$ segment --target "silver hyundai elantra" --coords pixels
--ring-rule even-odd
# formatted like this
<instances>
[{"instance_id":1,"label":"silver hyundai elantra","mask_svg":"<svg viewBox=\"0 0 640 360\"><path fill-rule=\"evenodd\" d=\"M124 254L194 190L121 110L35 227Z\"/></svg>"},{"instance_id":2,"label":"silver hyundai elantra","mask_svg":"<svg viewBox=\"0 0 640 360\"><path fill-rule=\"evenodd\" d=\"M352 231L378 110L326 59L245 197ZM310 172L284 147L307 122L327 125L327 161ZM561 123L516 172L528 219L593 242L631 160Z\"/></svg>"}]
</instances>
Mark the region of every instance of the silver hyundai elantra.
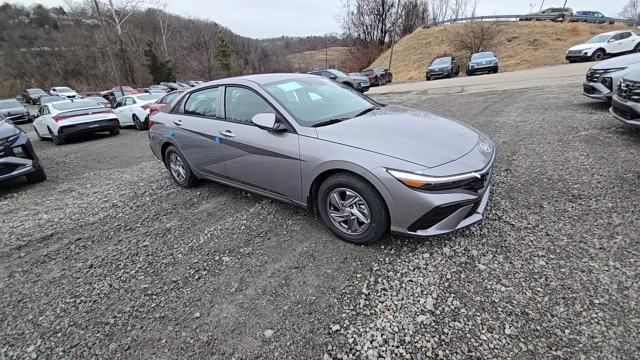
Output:
<instances>
[{"instance_id":1,"label":"silver hyundai elantra","mask_svg":"<svg viewBox=\"0 0 640 360\"><path fill-rule=\"evenodd\" d=\"M163 162L174 181L182 187L193 187L199 179L212 180L307 208L317 213L328 228L341 239L360 244L375 241L388 231L417 236L428 236L446 233L480 221L489 197L491 172L496 156L495 144L483 134L459 122L405 107L383 105L345 86L318 76L298 74L264 74L223 79L207 83L186 92L172 104L152 116L149 129L150 145L155 156Z\"/></svg>"}]
</instances>

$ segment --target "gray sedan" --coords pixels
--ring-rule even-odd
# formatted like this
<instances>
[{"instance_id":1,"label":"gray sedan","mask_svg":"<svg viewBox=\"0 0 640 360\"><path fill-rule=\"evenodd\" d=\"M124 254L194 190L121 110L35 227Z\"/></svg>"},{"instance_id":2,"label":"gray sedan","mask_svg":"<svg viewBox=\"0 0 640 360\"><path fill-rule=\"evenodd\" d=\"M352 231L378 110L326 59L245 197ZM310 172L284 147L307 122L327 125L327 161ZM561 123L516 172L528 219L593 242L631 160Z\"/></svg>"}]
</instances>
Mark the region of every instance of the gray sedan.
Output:
<instances>
[{"instance_id":1,"label":"gray sedan","mask_svg":"<svg viewBox=\"0 0 640 360\"><path fill-rule=\"evenodd\" d=\"M307 208L317 213L328 228L341 239L355 243L366 243L377 240L389 231L417 236L430 236L449 232L480 221L489 197L491 171L496 157L496 145L483 134L459 122L409 108L383 105L326 78L299 74L263 74L217 80L187 91L174 103L151 117L149 133L151 150L165 165L172 179L182 187L195 186L199 178L223 183Z\"/></svg>"}]
</instances>

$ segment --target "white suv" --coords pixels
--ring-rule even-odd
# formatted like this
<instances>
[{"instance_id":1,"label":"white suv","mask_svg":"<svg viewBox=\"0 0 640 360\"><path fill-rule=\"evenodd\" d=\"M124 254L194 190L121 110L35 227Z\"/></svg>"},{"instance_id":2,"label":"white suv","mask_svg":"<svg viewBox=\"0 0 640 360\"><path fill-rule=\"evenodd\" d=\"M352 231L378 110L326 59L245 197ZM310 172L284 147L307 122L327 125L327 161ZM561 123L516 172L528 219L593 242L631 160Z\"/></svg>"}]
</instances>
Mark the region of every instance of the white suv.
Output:
<instances>
[{"instance_id":1,"label":"white suv","mask_svg":"<svg viewBox=\"0 0 640 360\"><path fill-rule=\"evenodd\" d=\"M640 37L631 31L624 30L622 31L614 31L600 34L595 36L586 42L582 44L574 46L568 49L566 53L566 57L567 61L572 62L584 60L588 60L599 61L604 59L608 55L619 55L631 52L636 52L640 51Z\"/></svg>"}]
</instances>

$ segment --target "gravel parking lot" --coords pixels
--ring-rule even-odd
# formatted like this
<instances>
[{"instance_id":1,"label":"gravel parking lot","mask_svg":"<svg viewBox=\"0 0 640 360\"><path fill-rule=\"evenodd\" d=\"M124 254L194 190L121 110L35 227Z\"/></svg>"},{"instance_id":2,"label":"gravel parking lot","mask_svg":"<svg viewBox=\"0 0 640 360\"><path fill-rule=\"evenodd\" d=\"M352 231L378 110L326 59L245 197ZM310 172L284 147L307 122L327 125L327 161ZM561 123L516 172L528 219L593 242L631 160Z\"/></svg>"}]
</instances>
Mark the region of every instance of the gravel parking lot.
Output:
<instances>
[{"instance_id":1,"label":"gravel parking lot","mask_svg":"<svg viewBox=\"0 0 640 360\"><path fill-rule=\"evenodd\" d=\"M488 134L499 146L500 151L488 211L484 223L450 235L427 239L389 237L370 247L354 246L337 240L307 211L221 185L205 183L189 191L176 186L149 150L146 132L126 130L116 137L99 136L62 146L34 141L50 178L35 186L15 182L0 185L0 358L97 358L330 359L343 358L386 359L462 358L638 358L640 354L639 261L640 133L609 118L606 105L592 102L581 96L577 82L555 87L429 97L419 93L376 95L377 100L414 107L463 120Z\"/></svg>"}]
</instances>

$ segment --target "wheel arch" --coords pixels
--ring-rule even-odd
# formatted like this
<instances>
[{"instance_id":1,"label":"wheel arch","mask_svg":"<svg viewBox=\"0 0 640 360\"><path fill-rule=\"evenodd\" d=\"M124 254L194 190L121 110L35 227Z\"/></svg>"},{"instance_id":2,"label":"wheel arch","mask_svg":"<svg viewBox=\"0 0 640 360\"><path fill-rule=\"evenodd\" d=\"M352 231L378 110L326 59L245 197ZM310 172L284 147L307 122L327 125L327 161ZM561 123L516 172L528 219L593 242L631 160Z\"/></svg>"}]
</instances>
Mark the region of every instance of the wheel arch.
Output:
<instances>
[{"instance_id":1,"label":"wheel arch","mask_svg":"<svg viewBox=\"0 0 640 360\"><path fill-rule=\"evenodd\" d=\"M317 167L314 171L314 175L309 178L310 180L303 193L306 197L306 204L308 209L313 213L317 213L317 205L316 200L319 187L326 179L335 174L342 173L349 174L359 178L370 184L381 196L385 204L387 213L390 213L390 202L393 200L391 194L384 184L368 170L352 163L339 161L340 162L331 162Z\"/></svg>"}]
</instances>

